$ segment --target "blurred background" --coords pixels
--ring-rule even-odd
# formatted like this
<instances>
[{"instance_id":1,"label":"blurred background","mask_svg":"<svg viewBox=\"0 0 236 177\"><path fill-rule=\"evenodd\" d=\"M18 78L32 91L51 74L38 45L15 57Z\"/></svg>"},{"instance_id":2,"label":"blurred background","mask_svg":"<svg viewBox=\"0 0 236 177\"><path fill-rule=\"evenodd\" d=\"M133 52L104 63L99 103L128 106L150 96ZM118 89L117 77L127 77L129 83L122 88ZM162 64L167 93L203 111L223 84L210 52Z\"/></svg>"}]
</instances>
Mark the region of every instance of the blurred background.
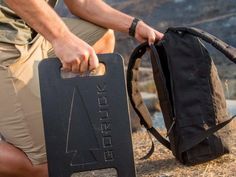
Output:
<instances>
[{"instance_id":1,"label":"blurred background","mask_svg":"<svg viewBox=\"0 0 236 177\"><path fill-rule=\"evenodd\" d=\"M173 26L191 26L200 28L218 37L232 46L236 47L236 0L106 0L106 2L115 8L143 20L161 32L165 32L168 27ZM179 164L173 157L167 149L157 145L155 152L149 160L143 161L137 160L146 154L150 145L150 140L148 135L144 131L136 131L140 130L139 120L133 110L131 109L132 130L137 132L132 135L134 151L136 161L137 175L141 177L158 177L189 176L203 177L212 176L223 176L228 177L235 176L235 154L236 150L235 141L236 133L231 140L234 144L232 151L234 155L227 156L211 163L191 167L185 167ZM225 58L222 54L212 47L206 44L217 67L220 76L227 100L230 115L236 114L236 65ZM155 127L160 129L164 128L164 123L157 96L155 86L153 81L149 58L146 56L142 63L140 82L140 87L144 100L152 114ZM116 45L115 52L119 53L124 57L126 65L133 49L137 46L137 42L127 35L116 32ZM61 0L56 8L61 16L71 16ZM101 172L99 176L118 176L111 172ZM87 173L88 177L96 176L97 173ZM233 127L236 127L236 121L234 121ZM84 172L81 176L85 176ZM72 177L80 177L76 175ZM165 129L162 133L165 134Z\"/></svg>"},{"instance_id":2,"label":"blurred background","mask_svg":"<svg viewBox=\"0 0 236 177\"><path fill-rule=\"evenodd\" d=\"M161 32L165 32L166 29L171 26L191 26L200 28L218 37L227 43L235 47L236 47L236 0L159 0L106 0L106 2L115 8L133 16L141 19ZM236 90L236 65L228 60L220 53L212 47L206 44L217 67L225 91L225 95L227 99L229 109L232 114L236 114ZM140 86L145 100L149 107L153 112L154 118L158 123L160 117L158 101L156 97L154 84L152 78L152 73L150 67L150 63L148 59L143 60L141 72L142 70ZM137 42L127 35L117 32L116 35L116 45L115 52L120 53L124 58L126 63L128 62L129 56L137 44ZM61 16L71 16L61 0L56 7L56 9ZM134 117L133 112L132 115Z\"/></svg>"}]
</instances>

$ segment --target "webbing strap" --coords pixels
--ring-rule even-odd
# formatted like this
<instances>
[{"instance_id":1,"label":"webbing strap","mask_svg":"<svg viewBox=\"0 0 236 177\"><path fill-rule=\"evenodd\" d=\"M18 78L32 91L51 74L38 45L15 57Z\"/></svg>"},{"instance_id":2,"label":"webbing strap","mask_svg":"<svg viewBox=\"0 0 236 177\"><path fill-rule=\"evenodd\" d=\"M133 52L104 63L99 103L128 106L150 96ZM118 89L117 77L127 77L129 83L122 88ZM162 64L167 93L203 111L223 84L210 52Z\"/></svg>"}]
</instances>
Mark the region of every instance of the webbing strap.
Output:
<instances>
[{"instance_id":1,"label":"webbing strap","mask_svg":"<svg viewBox=\"0 0 236 177\"><path fill-rule=\"evenodd\" d=\"M170 142L167 140L153 127L151 117L149 112L147 108L142 99L140 92L138 88L138 75L139 69L138 71L141 62L141 58L144 54L149 46L148 47L148 43L143 43L136 48L132 54L129 61L127 73L127 88L131 104L138 115L140 119L141 124L144 125L147 130L162 144L167 148L170 149ZM152 148L146 156L147 157L148 157L153 153L154 149L153 145L152 143Z\"/></svg>"},{"instance_id":2,"label":"webbing strap","mask_svg":"<svg viewBox=\"0 0 236 177\"><path fill-rule=\"evenodd\" d=\"M186 32L200 38L209 43L214 47L220 51L229 59L233 62L236 63L236 48L233 48L235 47L229 45L213 35L208 33L209 32L203 31L203 30L192 27L172 27L174 28L170 28L167 30L178 32Z\"/></svg>"},{"instance_id":3,"label":"webbing strap","mask_svg":"<svg viewBox=\"0 0 236 177\"><path fill-rule=\"evenodd\" d=\"M142 99L138 86L138 79L139 67L141 62L141 58L144 54L145 53L148 46L148 43L144 43L140 45L132 52L131 57L130 56L127 72L127 88L130 101L134 109L138 115L140 119L142 125L144 125L147 129L153 127L152 122L150 114L147 108L143 102Z\"/></svg>"},{"instance_id":4,"label":"webbing strap","mask_svg":"<svg viewBox=\"0 0 236 177\"><path fill-rule=\"evenodd\" d=\"M163 145L170 150L171 150L170 142L164 138L163 139L162 135L153 127L147 130Z\"/></svg>"},{"instance_id":5,"label":"webbing strap","mask_svg":"<svg viewBox=\"0 0 236 177\"><path fill-rule=\"evenodd\" d=\"M141 160L145 160L149 158L154 152L155 148L155 146L150 133L149 131L148 134L152 144L151 143L151 147L147 154L141 158L139 159Z\"/></svg>"},{"instance_id":6,"label":"webbing strap","mask_svg":"<svg viewBox=\"0 0 236 177\"><path fill-rule=\"evenodd\" d=\"M201 142L206 138L210 136L228 124L235 118L236 118L236 115L231 118L210 128L203 133L199 135L197 135L194 137L188 140L187 143L182 143L180 146L181 153L186 151L190 149Z\"/></svg>"}]
</instances>

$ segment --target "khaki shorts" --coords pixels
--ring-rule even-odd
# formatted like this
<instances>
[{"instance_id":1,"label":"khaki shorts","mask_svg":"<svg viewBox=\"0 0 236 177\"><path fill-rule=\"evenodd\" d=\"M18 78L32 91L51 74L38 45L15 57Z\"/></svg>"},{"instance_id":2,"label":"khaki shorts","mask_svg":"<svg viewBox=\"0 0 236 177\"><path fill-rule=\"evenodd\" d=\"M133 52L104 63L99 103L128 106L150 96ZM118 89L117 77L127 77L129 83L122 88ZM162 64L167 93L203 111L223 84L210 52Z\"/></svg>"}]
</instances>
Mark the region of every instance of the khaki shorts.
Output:
<instances>
[{"instance_id":1,"label":"khaki shorts","mask_svg":"<svg viewBox=\"0 0 236 177\"><path fill-rule=\"evenodd\" d=\"M42 117L39 89L38 72L38 64L42 59L53 55L52 45L41 36L32 44L28 45L15 45L3 43L0 43L0 133L6 141L23 150L32 162L34 164L41 164L47 161L46 156L44 135ZM65 18L63 19L72 32L91 45L95 44L108 30L79 19L71 19Z\"/></svg>"}]
</instances>

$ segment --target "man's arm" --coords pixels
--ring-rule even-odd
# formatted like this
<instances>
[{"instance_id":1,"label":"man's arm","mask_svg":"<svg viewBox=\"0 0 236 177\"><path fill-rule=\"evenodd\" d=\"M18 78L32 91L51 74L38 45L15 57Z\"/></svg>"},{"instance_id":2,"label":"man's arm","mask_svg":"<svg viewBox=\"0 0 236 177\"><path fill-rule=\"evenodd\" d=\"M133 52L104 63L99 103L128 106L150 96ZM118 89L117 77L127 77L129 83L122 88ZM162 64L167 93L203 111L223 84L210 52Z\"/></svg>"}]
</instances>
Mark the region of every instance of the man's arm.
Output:
<instances>
[{"instance_id":1,"label":"man's arm","mask_svg":"<svg viewBox=\"0 0 236 177\"><path fill-rule=\"evenodd\" d=\"M5 0L5 1L10 8L23 19L32 27L38 32L42 34L48 41L52 42L57 38L65 34L66 33L68 33L68 29L64 23L60 20L58 16L44 0Z\"/></svg>"},{"instance_id":2,"label":"man's arm","mask_svg":"<svg viewBox=\"0 0 236 177\"><path fill-rule=\"evenodd\" d=\"M101 0L64 0L69 9L75 16L79 16L81 18L94 23L101 26L128 33L130 27L133 20L133 17L132 17L117 10L111 7ZM140 41L140 42L149 41L149 43L153 43L156 40L160 40L163 36L163 34L155 30L144 23L144 22L140 21L137 26L135 35L136 39Z\"/></svg>"},{"instance_id":3,"label":"man's arm","mask_svg":"<svg viewBox=\"0 0 236 177\"><path fill-rule=\"evenodd\" d=\"M74 72L85 72L88 68L88 58L90 57L89 63L90 69L96 68L98 65L98 61L97 57L93 48L73 34L72 34L64 23L52 8L43 0L5 0L5 3L13 10L33 28L38 32L44 36L48 41L52 43L55 53L60 59L63 65L63 68Z\"/></svg>"}]
</instances>

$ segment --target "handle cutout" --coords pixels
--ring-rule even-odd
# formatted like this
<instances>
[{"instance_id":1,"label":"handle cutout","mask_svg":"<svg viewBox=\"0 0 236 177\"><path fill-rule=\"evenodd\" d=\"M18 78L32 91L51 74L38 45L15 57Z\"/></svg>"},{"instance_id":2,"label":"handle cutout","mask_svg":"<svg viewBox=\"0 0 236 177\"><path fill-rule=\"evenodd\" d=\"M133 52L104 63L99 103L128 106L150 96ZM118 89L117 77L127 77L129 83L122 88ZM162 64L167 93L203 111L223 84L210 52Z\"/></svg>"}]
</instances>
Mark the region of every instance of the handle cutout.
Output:
<instances>
[{"instance_id":1,"label":"handle cutout","mask_svg":"<svg viewBox=\"0 0 236 177\"><path fill-rule=\"evenodd\" d=\"M60 75L61 73L61 78L64 79L68 79L78 77L96 77L100 76L100 77L105 75L106 73L106 67L104 63L99 63L99 66L97 68L90 71L87 71L83 73L77 73L69 72L61 70Z\"/></svg>"}]
</instances>

